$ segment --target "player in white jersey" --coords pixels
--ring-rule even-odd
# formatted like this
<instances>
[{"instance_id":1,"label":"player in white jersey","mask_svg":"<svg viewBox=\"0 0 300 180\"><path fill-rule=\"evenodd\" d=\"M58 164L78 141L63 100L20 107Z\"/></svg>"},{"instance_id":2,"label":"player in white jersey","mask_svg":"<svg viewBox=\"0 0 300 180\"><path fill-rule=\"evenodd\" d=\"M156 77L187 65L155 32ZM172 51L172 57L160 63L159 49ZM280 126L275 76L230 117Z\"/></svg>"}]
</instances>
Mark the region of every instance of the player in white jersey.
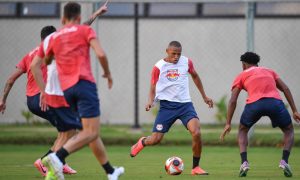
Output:
<instances>
[{"instance_id":1,"label":"player in white jersey","mask_svg":"<svg viewBox=\"0 0 300 180\"><path fill-rule=\"evenodd\" d=\"M192 175L208 175L208 173L202 169L199 165L201 155L202 147L200 132L200 124L199 119L191 101L189 90L188 74L190 74L204 101L211 108L213 107L213 103L212 99L208 98L205 93L201 80L198 74L195 70L192 61L186 57L181 55L182 47L178 41L172 41L166 50L167 54L167 57L158 61L155 65L152 71L151 83L148 103L145 108L147 112L152 108L155 101L160 101L160 108L154 124L151 136L145 137L141 137L136 144L131 147L131 151L130 153L131 157L135 157L144 147L158 144L163 138L164 134L168 132L169 129L176 120L180 119L185 127L187 128L192 136L193 164L193 168L191 172Z\"/></svg>"}]
</instances>

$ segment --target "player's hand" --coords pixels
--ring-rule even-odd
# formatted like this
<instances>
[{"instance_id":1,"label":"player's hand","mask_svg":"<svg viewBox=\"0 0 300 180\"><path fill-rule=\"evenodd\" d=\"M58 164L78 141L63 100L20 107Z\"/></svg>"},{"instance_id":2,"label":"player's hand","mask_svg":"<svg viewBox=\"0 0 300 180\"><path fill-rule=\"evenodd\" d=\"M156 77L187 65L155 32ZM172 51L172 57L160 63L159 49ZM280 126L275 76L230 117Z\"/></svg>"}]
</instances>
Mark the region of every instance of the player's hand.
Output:
<instances>
[{"instance_id":1,"label":"player's hand","mask_svg":"<svg viewBox=\"0 0 300 180\"><path fill-rule=\"evenodd\" d=\"M208 104L209 108L213 108L213 100L211 98L205 97L204 100L205 103Z\"/></svg>"},{"instance_id":2,"label":"player's hand","mask_svg":"<svg viewBox=\"0 0 300 180\"><path fill-rule=\"evenodd\" d=\"M231 130L231 125L230 124L226 124L222 133L220 136L220 139L223 143L226 134L229 134Z\"/></svg>"},{"instance_id":3,"label":"player's hand","mask_svg":"<svg viewBox=\"0 0 300 180\"><path fill-rule=\"evenodd\" d=\"M96 16L100 16L108 11L108 6L107 8L108 0L95 12L95 13Z\"/></svg>"},{"instance_id":4,"label":"player's hand","mask_svg":"<svg viewBox=\"0 0 300 180\"><path fill-rule=\"evenodd\" d=\"M0 111L3 115L4 114L6 107L6 103L1 100L0 103Z\"/></svg>"},{"instance_id":5,"label":"player's hand","mask_svg":"<svg viewBox=\"0 0 300 180\"><path fill-rule=\"evenodd\" d=\"M293 115L294 120L298 123L300 123L300 113L296 112L294 112Z\"/></svg>"},{"instance_id":6,"label":"player's hand","mask_svg":"<svg viewBox=\"0 0 300 180\"><path fill-rule=\"evenodd\" d=\"M153 107L153 103L151 102L152 103L147 103L145 106L145 110L148 111Z\"/></svg>"},{"instance_id":7,"label":"player's hand","mask_svg":"<svg viewBox=\"0 0 300 180\"><path fill-rule=\"evenodd\" d=\"M102 75L103 78L107 78L108 82L108 88L111 89L113 84L113 80L112 79L111 74L106 74Z\"/></svg>"},{"instance_id":8,"label":"player's hand","mask_svg":"<svg viewBox=\"0 0 300 180\"><path fill-rule=\"evenodd\" d=\"M41 92L40 95L40 104L39 104L42 111L44 111L44 112L48 110L49 108L46 102L46 94L43 92Z\"/></svg>"}]
</instances>

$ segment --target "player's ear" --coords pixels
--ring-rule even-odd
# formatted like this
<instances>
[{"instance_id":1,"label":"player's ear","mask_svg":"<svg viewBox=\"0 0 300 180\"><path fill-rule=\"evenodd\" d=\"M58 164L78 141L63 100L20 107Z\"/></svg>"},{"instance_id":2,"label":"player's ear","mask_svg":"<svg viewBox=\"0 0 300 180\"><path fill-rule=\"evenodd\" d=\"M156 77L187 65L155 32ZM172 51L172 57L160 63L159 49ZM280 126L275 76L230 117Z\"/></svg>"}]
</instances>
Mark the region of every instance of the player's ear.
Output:
<instances>
[{"instance_id":1,"label":"player's ear","mask_svg":"<svg viewBox=\"0 0 300 180\"><path fill-rule=\"evenodd\" d=\"M65 17L63 17L61 18L61 22L64 26L65 25L66 21Z\"/></svg>"}]
</instances>

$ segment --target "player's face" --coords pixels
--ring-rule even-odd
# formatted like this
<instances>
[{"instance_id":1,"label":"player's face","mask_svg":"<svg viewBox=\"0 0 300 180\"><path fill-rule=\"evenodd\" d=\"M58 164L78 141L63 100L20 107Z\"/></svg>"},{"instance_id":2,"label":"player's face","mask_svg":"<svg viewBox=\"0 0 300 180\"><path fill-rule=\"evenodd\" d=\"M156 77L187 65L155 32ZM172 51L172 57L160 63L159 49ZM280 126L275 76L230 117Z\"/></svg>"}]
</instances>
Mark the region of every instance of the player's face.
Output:
<instances>
[{"instance_id":1,"label":"player's face","mask_svg":"<svg viewBox=\"0 0 300 180\"><path fill-rule=\"evenodd\" d=\"M168 55L168 60L171 64L172 63L176 64L178 61L181 55L182 48L174 47L170 46L172 47L168 47L166 51Z\"/></svg>"}]
</instances>

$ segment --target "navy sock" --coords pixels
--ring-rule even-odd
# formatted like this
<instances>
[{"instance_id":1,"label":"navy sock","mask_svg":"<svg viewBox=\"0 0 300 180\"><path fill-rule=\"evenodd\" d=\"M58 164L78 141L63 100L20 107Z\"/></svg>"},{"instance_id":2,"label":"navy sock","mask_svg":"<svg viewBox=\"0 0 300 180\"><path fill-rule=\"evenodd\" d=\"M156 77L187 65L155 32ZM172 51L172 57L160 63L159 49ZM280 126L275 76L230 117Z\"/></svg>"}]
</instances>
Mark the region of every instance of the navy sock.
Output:
<instances>
[{"instance_id":1,"label":"navy sock","mask_svg":"<svg viewBox=\"0 0 300 180\"><path fill-rule=\"evenodd\" d=\"M69 154L66 149L64 149L63 147L59 149L56 153L57 156L64 165L65 163L65 159Z\"/></svg>"},{"instance_id":2,"label":"navy sock","mask_svg":"<svg viewBox=\"0 0 300 180\"><path fill-rule=\"evenodd\" d=\"M102 165L102 166L106 173L107 174L112 174L114 172L114 168L111 166L109 162L106 163Z\"/></svg>"},{"instance_id":3,"label":"navy sock","mask_svg":"<svg viewBox=\"0 0 300 180\"><path fill-rule=\"evenodd\" d=\"M247 158L247 152L242 152L241 154L240 152L241 159L241 163L245 163L243 162L248 161Z\"/></svg>"},{"instance_id":4,"label":"navy sock","mask_svg":"<svg viewBox=\"0 0 300 180\"><path fill-rule=\"evenodd\" d=\"M199 167L200 157L194 157L193 155L193 168L197 167L198 165Z\"/></svg>"},{"instance_id":5,"label":"navy sock","mask_svg":"<svg viewBox=\"0 0 300 180\"><path fill-rule=\"evenodd\" d=\"M290 151L286 150L283 150L282 157L283 161L284 159L286 163L288 163L289 155L290 155Z\"/></svg>"},{"instance_id":6,"label":"navy sock","mask_svg":"<svg viewBox=\"0 0 300 180\"><path fill-rule=\"evenodd\" d=\"M51 150L51 148L48 152L41 157L41 160L47 156L54 151Z\"/></svg>"},{"instance_id":7,"label":"navy sock","mask_svg":"<svg viewBox=\"0 0 300 180\"><path fill-rule=\"evenodd\" d=\"M145 147L146 146L145 143L146 138L145 138L143 139L142 140L142 145Z\"/></svg>"}]
</instances>

